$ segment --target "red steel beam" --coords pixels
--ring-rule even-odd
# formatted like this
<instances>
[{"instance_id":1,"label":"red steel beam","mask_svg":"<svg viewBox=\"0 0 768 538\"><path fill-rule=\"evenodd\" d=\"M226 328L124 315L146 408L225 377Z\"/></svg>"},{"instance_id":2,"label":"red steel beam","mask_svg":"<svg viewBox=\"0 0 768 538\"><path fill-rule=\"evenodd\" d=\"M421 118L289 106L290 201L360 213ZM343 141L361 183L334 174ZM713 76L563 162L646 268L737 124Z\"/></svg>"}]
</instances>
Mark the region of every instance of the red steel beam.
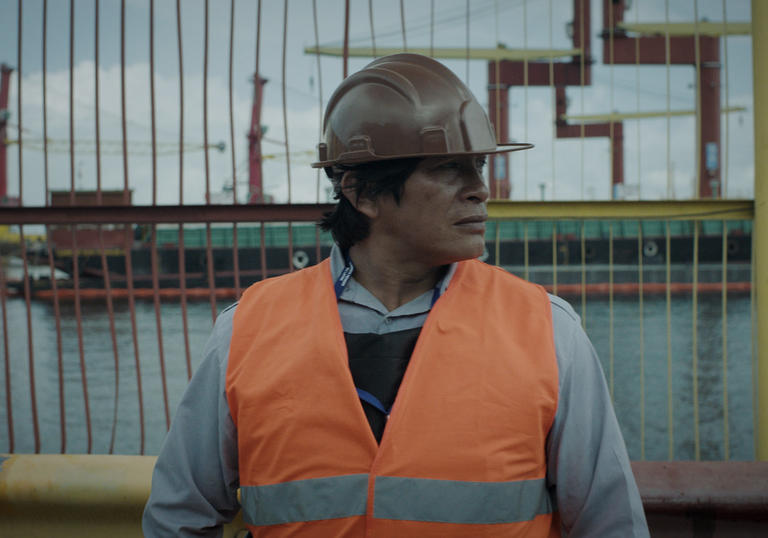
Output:
<instances>
[{"instance_id":1,"label":"red steel beam","mask_svg":"<svg viewBox=\"0 0 768 538\"><path fill-rule=\"evenodd\" d=\"M714 65L702 65L699 71L699 97L700 122L699 177L698 192L700 198L722 197L722 192L720 186L721 170L719 157L720 151L721 114L720 103L720 63Z\"/></svg>"},{"instance_id":2,"label":"red steel beam","mask_svg":"<svg viewBox=\"0 0 768 538\"><path fill-rule=\"evenodd\" d=\"M704 462L682 461L633 461L632 467L646 512L681 513L709 512L724 516L768 519L768 462L746 461L712 461Z\"/></svg>"},{"instance_id":3,"label":"red steel beam","mask_svg":"<svg viewBox=\"0 0 768 538\"><path fill-rule=\"evenodd\" d=\"M491 121L494 125L498 143L504 143L509 141L508 116L508 86L504 84L496 84L489 87L489 113ZM508 170L508 154L497 154L490 157L489 166L489 189L491 198L498 199L509 199L511 192ZM496 70L493 62L489 67L489 72Z\"/></svg>"}]
</instances>

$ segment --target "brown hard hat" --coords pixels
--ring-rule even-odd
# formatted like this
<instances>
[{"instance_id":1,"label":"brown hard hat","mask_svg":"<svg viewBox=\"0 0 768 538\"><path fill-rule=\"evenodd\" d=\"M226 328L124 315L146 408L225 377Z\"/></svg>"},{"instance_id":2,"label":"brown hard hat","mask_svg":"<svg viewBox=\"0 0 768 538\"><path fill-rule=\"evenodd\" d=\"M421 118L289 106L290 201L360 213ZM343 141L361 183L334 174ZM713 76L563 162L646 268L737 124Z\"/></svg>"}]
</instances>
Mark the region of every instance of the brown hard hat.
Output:
<instances>
[{"instance_id":1,"label":"brown hard hat","mask_svg":"<svg viewBox=\"0 0 768 538\"><path fill-rule=\"evenodd\" d=\"M480 155L530 149L532 144L497 144L493 128L484 110L464 83L444 65L433 59L419 54L403 53L378 58L361 70L345 79L332 95L325 112L323 141L318 146L318 161L312 164L314 168L350 165L390 159L461 155Z\"/></svg>"}]
</instances>

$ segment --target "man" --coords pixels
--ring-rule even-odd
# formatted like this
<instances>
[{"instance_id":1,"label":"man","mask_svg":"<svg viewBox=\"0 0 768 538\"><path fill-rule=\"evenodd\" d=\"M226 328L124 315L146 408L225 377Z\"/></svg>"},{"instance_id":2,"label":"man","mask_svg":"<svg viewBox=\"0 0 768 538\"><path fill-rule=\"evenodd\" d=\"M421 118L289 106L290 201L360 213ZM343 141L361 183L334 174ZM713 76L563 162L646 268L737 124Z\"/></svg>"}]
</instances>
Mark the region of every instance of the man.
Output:
<instances>
[{"instance_id":1,"label":"man","mask_svg":"<svg viewBox=\"0 0 768 538\"><path fill-rule=\"evenodd\" d=\"M531 147L525 144L497 146L488 117L463 83L439 62L411 53L380 58L341 83L328 104L317 166L326 169L340 203L322 222L337 241L329 259L309 269L254 284L237 304L220 314L201 364L179 408L155 468L152 493L143 518L147 536L216 535L240 507L235 491L240 488L243 516L254 536L380 537L517 536L648 536L642 507L597 358L571 307L536 286L475 260L483 251L488 190L481 175L486 155Z\"/></svg>"}]
</instances>

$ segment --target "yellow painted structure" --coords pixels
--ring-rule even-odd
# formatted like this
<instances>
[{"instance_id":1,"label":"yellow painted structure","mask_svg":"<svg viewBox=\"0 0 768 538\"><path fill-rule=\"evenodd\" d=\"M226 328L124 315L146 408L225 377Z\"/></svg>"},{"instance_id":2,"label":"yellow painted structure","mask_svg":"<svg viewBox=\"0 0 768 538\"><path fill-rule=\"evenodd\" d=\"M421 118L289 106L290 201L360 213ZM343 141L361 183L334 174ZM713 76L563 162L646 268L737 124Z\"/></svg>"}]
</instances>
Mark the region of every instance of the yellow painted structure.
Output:
<instances>
[{"instance_id":1,"label":"yellow painted structure","mask_svg":"<svg viewBox=\"0 0 768 538\"><path fill-rule=\"evenodd\" d=\"M492 200L488 202L488 213L490 219L538 219L549 220L553 219L584 220L614 219L619 220L647 219L656 220L752 220L754 213L753 202L749 200L698 199L697 200L663 201L524 201Z\"/></svg>"},{"instance_id":2,"label":"yellow painted structure","mask_svg":"<svg viewBox=\"0 0 768 538\"><path fill-rule=\"evenodd\" d=\"M753 25L749 22L720 22L698 21L700 22L680 23L634 23L624 22L617 25L618 29L645 35L666 35L667 33L671 36L692 36L696 35L705 36L744 35L750 35Z\"/></svg>"},{"instance_id":3,"label":"yellow painted structure","mask_svg":"<svg viewBox=\"0 0 768 538\"><path fill-rule=\"evenodd\" d=\"M455 59L494 60L528 61L561 57L579 56L581 49L508 49L503 47L491 48L428 48L409 47L406 49L401 47L393 48L375 47L349 47L347 57L375 57L406 52L420 54L436 58ZM318 47L306 47L303 51L307 54L316 54L330 56L344 56L344 49L340 47L333 47L322 46Z\"/></svg>"},{"instance_id":4,"label":"yellow painted structure","mask_svg":"<svg viewBox=\"0 0 768 538\"><path fill-rule=\"evenodd\" d=\"M756 315L757 363L757 389L756 452L757 460L768 461L768 330L768 259L768 28L768 2L753 0L751 4L753 27L752 43L753 65L754 133L755 170L754 175L754 207L755 211L753 241L754 282L756 290Z\"/></svg>"},{"instance_id":5,"label":"yellow painted structure","mask_svg":"<svg viewBox=\"0 0 768 538\"><path fill-rule=\"evenodd\" d=\"M112 538L141 537L141 516L150 492L152 470L157 459L153 456L33 455L0 455L0 536L29 538L58 536L65 537L103 536ZM225 527L224 537L245 536L245 527L239 515L235 521Z\"/></svg>"},{"instance_id":6,"label":"yellow painted structure","mask_svg":"<svg viewBox=\"0 0 768 538\"><path fill-rule=\"evenodd\" d=\"M696 110L663 111L630 112L626 113L613 113L601 114L579 115L561 115L560 119L574 123L607 122L613 121L616 122L625 120L642 119L661 117L685 116L696 115ZM721 109L721 113L725 113L742 112L746 111L746 107L735 106L733 107L725 107Z\"/></svg>"}]
</instances>

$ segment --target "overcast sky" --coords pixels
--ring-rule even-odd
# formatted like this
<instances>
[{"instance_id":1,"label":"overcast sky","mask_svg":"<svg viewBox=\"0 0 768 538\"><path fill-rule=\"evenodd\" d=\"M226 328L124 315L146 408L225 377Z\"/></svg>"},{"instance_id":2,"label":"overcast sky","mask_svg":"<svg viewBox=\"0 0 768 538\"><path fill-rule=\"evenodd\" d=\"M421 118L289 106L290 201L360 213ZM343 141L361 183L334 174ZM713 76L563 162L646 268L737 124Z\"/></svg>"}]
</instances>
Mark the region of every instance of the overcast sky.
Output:
<instances>
[{"instance_id":1,"label":"overcast sky","mask_svg":"<svg viewBox=\"0 0 768 538\"><path fill-rule=\"evenodd\" d=\"M313 0L287 0L287 24L282 0L262 0L261 27L257 25L257 0L234 0L234 34L230 33L231 1L210 0L208 87L208 143L225 142L225 152L210 148L210 189L215 200L231 200L234 176L240 201L246 198L248 177L246 133L250 122L257 39L260 35L259 70L267 80L261 121L268 129L263 146L265 191L281 203L289 199L286 133L290 151L290 199L295 202L326 201L325 180L309 167L319 135L320 109L342 78L342 59L323 56L320 61L302 51L315 43L340 46L343 36L344 0L316 0L318 34L316 38ZM156 135L159 146L157 161L157 204L179 204L183 179L183 203L202 203L206 192L203 150L204 0L181 1L183 72L180 76L176 1L156 0L154 74ZM549 87L510 90L510 135L513 140L534 142L536 149L512 155L512 199L540 199L542 183L546 199L610 199L609 143L607 139L553 139L554 95ZM408 47L464 47L468 38L471 47L571 48L565 24L573 18L572 0L472 0L468 26L465 0L404 0ZM43 0L22 1L21 115L18 106L18 0L0 0L0 61L16 68L11 79L9 139L18 140L18 124L23 126L22 178L24 205L44 205L42 60L43 56ZM675 198L692 197L696 161L694 116L671 118L668 138L666 118L624 122L625 177L628 199L665 198L669 185ZM129 149L128 173L135 204L152 203L149 13L149 0L126 1L126 88ZM668 69L664 66L605 66L601 56L602 1L593 0L591 12L594 63L592 86L568 88L569 114L666 110ZM723 105L731 106L745 106L747 111L723 116L721 160L729 198L748 198L754 190L751 41L747 35L721 39ZM70 1L49 0L47 11L47 92L45 105L51 149L48 157L50 190L69 189L72 179L68 147L70 123ZM99 1L99 117L102 143L101 180L104 189L122 189L121 120L120 1ZM95 0L74 0L74 81L75 185L79 190L96 188L95 123ZM749 0L669 0L668 15L670 22L693 22L696 11L700 20L723 21L724 4L728 21L749 21ZM376 47L403 46L399 2L392 0L372 1ZM669 68L670 109L687 111L695 107L695 69L689 65ZM464 80L487 107L487 62L445 61ZM369 1L351 0L351 46L371 46ZM624 19L629 22L664 22L665 0L634 0ZM18 196L20 184L18 146L10 145L8 169L9 193ZM177 147L180 128L180 79L184 90L183 123L185 148L182 177ZM230 132L230 36L233 42L232 103L234 145ZM349 72L362 68L370 59L350 59ZM284 28L287 26L285 80L282 65Z\"/></svg>"}]
</instances>

